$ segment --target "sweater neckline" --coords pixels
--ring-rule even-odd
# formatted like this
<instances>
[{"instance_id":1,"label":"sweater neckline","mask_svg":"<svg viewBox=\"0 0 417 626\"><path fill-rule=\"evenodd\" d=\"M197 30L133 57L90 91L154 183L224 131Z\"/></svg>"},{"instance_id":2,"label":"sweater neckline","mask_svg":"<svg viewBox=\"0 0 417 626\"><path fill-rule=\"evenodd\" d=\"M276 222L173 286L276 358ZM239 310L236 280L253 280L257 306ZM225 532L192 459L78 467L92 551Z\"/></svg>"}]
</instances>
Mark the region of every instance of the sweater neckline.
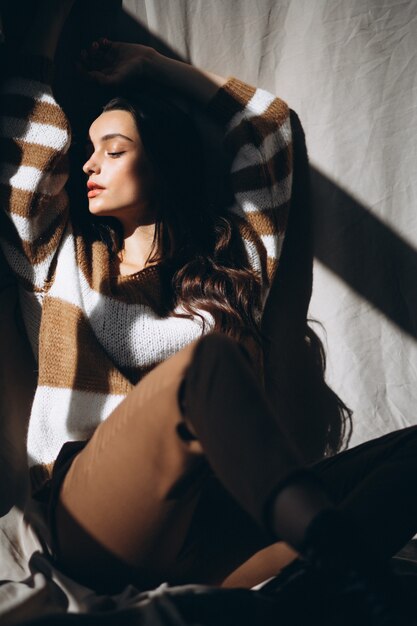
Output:
<instances>
[{"instance_id":1,"label":"sweater neckline","mask_svg":"<svg viewBox=\"0 0 417 626\"><path fill-rule=\"evenodd\" d=\"M138 271L131 274L123 275L117 272L116 268L114 263L113 266L112 276L117 284L121 284L131 282L137 280L143 280L149 276L151 276L159 271L160 263L156 263L145 267Z\"/></svg>"}]
</instances>

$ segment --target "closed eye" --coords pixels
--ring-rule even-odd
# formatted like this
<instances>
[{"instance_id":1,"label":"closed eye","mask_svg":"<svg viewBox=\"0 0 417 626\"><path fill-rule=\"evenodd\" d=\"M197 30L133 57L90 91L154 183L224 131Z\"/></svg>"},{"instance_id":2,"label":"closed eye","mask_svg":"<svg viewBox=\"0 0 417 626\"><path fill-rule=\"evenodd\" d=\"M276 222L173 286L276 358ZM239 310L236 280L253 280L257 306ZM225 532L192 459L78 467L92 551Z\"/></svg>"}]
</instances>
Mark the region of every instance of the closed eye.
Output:
<instances>
[{"instance_id":1,"label":"closed eye","mask_svg":"<svg viewBox=\"0 0 417 626\"><path fill-rule=\"evenodd\" d=\"M121 151L119 152L108 152L107 154L113 158L116 158L122 155L126 151Z\"/></svg>"}]
</instances>

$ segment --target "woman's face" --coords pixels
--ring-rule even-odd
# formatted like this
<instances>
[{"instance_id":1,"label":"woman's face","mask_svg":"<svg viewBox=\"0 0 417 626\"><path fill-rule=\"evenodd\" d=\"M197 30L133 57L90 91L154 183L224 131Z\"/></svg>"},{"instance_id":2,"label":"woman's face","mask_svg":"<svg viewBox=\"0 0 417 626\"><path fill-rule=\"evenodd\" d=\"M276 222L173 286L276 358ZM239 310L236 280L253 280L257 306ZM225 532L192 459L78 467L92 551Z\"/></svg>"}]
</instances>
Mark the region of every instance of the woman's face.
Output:
<instances>
[{"instance_id":1,"label":"woman's face","mask_svg":"<svg viewBox=\"0 0 417 626\"><path fill-rule=\"evenodd\" d=\"M152 181L151 167L145 154L143 145L134 119L130 112L122 110L112 110L102 113L92 124L89 131L89 151L91 155L83 166L83 170L88 177L87 186L89 209L94 215L111 216L118 218L122 221L140 221L144 218L149 218L149 204Z\"/></svg>"}]
</instances>

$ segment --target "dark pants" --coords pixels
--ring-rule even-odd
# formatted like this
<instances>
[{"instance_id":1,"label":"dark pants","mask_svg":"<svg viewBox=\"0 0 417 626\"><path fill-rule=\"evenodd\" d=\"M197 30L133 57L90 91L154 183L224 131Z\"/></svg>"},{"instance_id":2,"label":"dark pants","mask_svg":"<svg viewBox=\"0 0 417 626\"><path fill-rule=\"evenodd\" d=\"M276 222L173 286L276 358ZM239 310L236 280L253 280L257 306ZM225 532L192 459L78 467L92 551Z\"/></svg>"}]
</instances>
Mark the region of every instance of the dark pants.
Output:
<instances>
[{"instance_id":1,"label":"dark pants","mask_svg":"<svg viewBox=\"0 0 417 626\"><path fill-rule=\"evenodd\" d=\"M225 336L212 335L190 345L151 371L97 430L87 445L75 458L63 481L55 516L57 540L56 550L61 566L77 579L93 587L112 589L129 580L143 587L150 587L167 580L174 584L193 582L221 585L237 571L243 574L238 581L249 587L279 570L279 546L262 525L265 507L273 492L302 469L296 451L282 427L283 420L271 410L245 351ZM321 480L330 497L352 519L381 556L390 557L417 531L417 428L411 427L365 444L314 465L313 471ZM179 393L185 379L185 419L179 407Z\"/></svg>"}]
</instances>

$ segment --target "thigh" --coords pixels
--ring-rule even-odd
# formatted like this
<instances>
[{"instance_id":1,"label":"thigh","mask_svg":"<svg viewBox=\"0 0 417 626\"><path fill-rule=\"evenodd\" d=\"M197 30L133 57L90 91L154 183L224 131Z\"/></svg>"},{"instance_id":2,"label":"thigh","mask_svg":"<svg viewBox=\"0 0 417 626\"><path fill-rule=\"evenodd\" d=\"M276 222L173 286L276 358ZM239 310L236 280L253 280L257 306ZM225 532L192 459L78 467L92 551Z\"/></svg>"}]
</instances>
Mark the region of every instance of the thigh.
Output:
<instances>
[{"instance_id":1,"label":"thigh","mask_svg":"<svg viewBox=\"0 0 417 626\"><path fill-rule=\"evenodd\" d=\"M196 344L192 344L151 371L97 430L87 446L77 455L64 479L55 513L57 545L56 552L62 568L76 580L100 590L113 591L130 581L145 589L167 581L173 584L197 582L219 585L233 571L270 542L256 523L236 502L212 473L198 439L180 437L184 423L178 404L178 392L186 371L192 360ZM245 580L257 581L269 576L257 564L255 574L246 575Z\"/></svg>"},{"instance_id":2,"label":"thigh","mask_svg":"<svg viewBox=\"0 0 417 626\"><path fill-rule=\"evenodd\" d=\"M112 578L112 571L134 570L139 584L149 586L162 581L164 573L176 557L184 541L200 492L206 465L200 444L197 440L186 441L179 436L178 427L183 421L178 405L178 389L193 353L193 343L150 372L128 395L116 409L97 429L86 447L76 456L62 484L55 514L57 554L62 566L80 581L92 584L107 574Z\"/></svg>"}]
</instances>

